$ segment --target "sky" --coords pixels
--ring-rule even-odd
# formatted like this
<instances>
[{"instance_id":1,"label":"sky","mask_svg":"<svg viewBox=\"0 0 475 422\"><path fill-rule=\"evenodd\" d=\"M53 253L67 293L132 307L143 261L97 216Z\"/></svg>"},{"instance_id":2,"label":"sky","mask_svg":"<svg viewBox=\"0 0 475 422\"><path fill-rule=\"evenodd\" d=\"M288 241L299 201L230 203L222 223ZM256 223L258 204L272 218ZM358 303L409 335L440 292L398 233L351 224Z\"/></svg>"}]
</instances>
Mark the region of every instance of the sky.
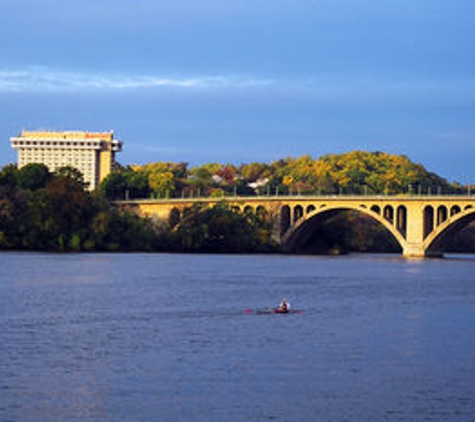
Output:
<instances>
[{"instance_id":1,"label":"sky","mask_svg":"<svg viewBox=\"0 0 475 422\"><path fill-rule=\"evenodd\" d=\"M0 166L16 161L16 152L10 148L9 138L25 130L63 130L112 131L125 145L117 160L124 165L158 161L187 162L191 166L212 162L229 163L270 162L286 157L310 155L314 158L356 150L379 151L404 155L451 182L475 184L475 1L469 0L80 0L0 0Z\"/></svg>"}]
</instances>

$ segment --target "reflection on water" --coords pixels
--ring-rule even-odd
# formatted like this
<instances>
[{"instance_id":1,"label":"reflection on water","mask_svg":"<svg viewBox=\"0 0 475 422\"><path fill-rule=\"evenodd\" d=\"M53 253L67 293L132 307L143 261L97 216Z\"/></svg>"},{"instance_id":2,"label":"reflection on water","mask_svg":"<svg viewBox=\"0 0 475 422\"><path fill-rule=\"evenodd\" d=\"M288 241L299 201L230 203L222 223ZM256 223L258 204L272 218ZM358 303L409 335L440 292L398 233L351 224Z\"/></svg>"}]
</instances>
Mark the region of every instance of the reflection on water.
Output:
<instances>
[{"instance_id":1,"label":"reflection on water","mask_svg":"<svg viewBox=\"0 0 475 422\"><path fill-rule=\"evenodd\" d=\"M172 421L297 421L471 421L475 412L475 353L475 261L470 257L415 261L392 256L351 255L346 257L131 254L62 254L8 253L0 256L0 421L116 421L149 420ZM291 315L257 315L244 312L276 305L285 296L304 313Z\"/></svg>"}]
</instances>

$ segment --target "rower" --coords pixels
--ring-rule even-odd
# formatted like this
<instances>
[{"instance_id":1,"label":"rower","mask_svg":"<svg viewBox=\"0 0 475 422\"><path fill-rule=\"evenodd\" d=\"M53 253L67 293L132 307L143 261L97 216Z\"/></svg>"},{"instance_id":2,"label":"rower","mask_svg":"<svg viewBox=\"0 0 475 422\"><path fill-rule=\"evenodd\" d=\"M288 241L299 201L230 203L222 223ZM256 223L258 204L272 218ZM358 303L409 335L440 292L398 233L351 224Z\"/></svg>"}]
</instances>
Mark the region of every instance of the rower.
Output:
<instances>
[{"instance_id":1,"label":"rower","mask_svg":"<svg viewBox=\"0 0 475 422\"><path fill-rule=\"evenodd\" d=\"M278 308L278 311L284 313L289 311L290 309L290 305L288 301L284 298Z\"/></svg>"}]
</instances>

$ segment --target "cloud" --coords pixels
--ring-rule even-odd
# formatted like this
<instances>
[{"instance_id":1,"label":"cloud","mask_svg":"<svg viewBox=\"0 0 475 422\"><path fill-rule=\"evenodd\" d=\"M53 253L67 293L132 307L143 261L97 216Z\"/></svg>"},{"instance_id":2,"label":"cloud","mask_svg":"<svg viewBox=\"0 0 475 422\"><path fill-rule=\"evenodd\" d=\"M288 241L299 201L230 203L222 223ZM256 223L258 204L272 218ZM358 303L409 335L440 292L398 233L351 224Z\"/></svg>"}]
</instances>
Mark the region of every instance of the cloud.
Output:
<instances>
[{"instance_id":1,"label":"cloud","mask_svg":"<svg viewBox=\"0 0 475 422\"><path fill-rule=\"evenodd\" d=\"M281 75L277 77L264 77L247 74L187 75L175 76L143 74L95 73L91 71L78 72L57 70L51 68L30 66L20 69L0 69L0 93L70 93L93 92L97 93L126 92L134 90L146 90L175 89L183 91L211 91L238 90L243 93L249 90L263 89L277 101L308 100L315 104L329 106L381 104L392 104L445 106L449 104L474 107L475 89L475 80L471 78L423 78L419 75L397 75L373 73L343 72L324 73L311 75Z\"/></svg>"},{"instance_id":2,"label":"cloud","mask_svg":"<svg viewBox=\"0 0 475 422\"><path fill-rule=\"evenodd\" d=\"M0 70L0 92L50 92L96 90L119 90L149 88L159 88L163 87L188 89L193 88L241 88L267 86L276 82L270 79L233 75L187 76L179 77L173 77L150 75L131 75L86 73L60 71L37 67L31 67L21 70Z\"/></svg>"}]
</instances>

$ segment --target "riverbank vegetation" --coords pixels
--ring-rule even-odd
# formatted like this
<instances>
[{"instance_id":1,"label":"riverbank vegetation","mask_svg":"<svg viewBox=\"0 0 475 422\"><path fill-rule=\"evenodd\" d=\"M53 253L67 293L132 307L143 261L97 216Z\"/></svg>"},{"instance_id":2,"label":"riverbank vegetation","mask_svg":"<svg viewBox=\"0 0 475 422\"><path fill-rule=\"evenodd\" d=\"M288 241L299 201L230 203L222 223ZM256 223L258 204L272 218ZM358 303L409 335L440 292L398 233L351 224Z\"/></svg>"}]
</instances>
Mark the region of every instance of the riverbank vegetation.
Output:
<instances>
[{"instance_id":1,"label":"riverbank vegetation","mask_svg":"<svg viewBox=\"0 0 475 422\"><path fill-rule=\"evenodd\" d=\"M77 170L67 167L52 173L42 164L30 164L20 169L13 165L5 166L0 173L0 250L88 251L166 251L189 252L271 252L278 249L272 239L271 221L252 213L242 214L232 210L223 202L213 207L195 206L186 211L179 224L172 219L165 221L141 217L132 211L114 206L100 191L90 192L86 189L82 176Z\"/></svg>"},{"instance_id":2,"label":"riverbank vegetation","mask_svg":"<svg viewBox=\"0 0 475 422\"><path fill-rule=\"evenodd\" d=\"M330 194L377 195L464 194L472 188L449 182L403 156L356 151L347 154L329 155L316 159L307 156L283 159L270 164L259 163L237 165L212 163L189 168L187 164L161 162L138 166L118 166L102 183L98 190L89 192L81 174L73 168L67 167L51 172L43 164L31 164L19 169L14 165L7 165L0 170L0 250L90 251L162 251L230 253L241 252L278 252L279 248L273 239L274 216L250 212L242 213L231 209L226 202L227 197L238 195L283 195ZM388 233L371 219L354 212L344 212L331 218L321 227L309 246L300 252L317 253L355 251L397 251L398 247ZM198 205L186 210L179 221L172 217L166 221L141 217L132 211L114 206L112 201L123 199L182 197L206 197L222 197L223 201L213 207ZM471 226L455 238L452 249L464 251L475 246L475 228Z\"/></svg>"},{"instance_id":3,"label":"riverbank vegetation","mask_svg":"<svg viewBox=\"0 0 475 422\"><path fill-rule=\"evenodd\" d=\"M72 168L64 168L54 173L50 173L45 165L39 164L30 164L18 170L14 165L5 166L0 173L0 249L42 250L49 251L85 251L152 250L156 248L157 237L149 220L143 219L131 212L120 210L113 206L101 195L86 190L81 174Z\"/></svg>"}]
</instances>

